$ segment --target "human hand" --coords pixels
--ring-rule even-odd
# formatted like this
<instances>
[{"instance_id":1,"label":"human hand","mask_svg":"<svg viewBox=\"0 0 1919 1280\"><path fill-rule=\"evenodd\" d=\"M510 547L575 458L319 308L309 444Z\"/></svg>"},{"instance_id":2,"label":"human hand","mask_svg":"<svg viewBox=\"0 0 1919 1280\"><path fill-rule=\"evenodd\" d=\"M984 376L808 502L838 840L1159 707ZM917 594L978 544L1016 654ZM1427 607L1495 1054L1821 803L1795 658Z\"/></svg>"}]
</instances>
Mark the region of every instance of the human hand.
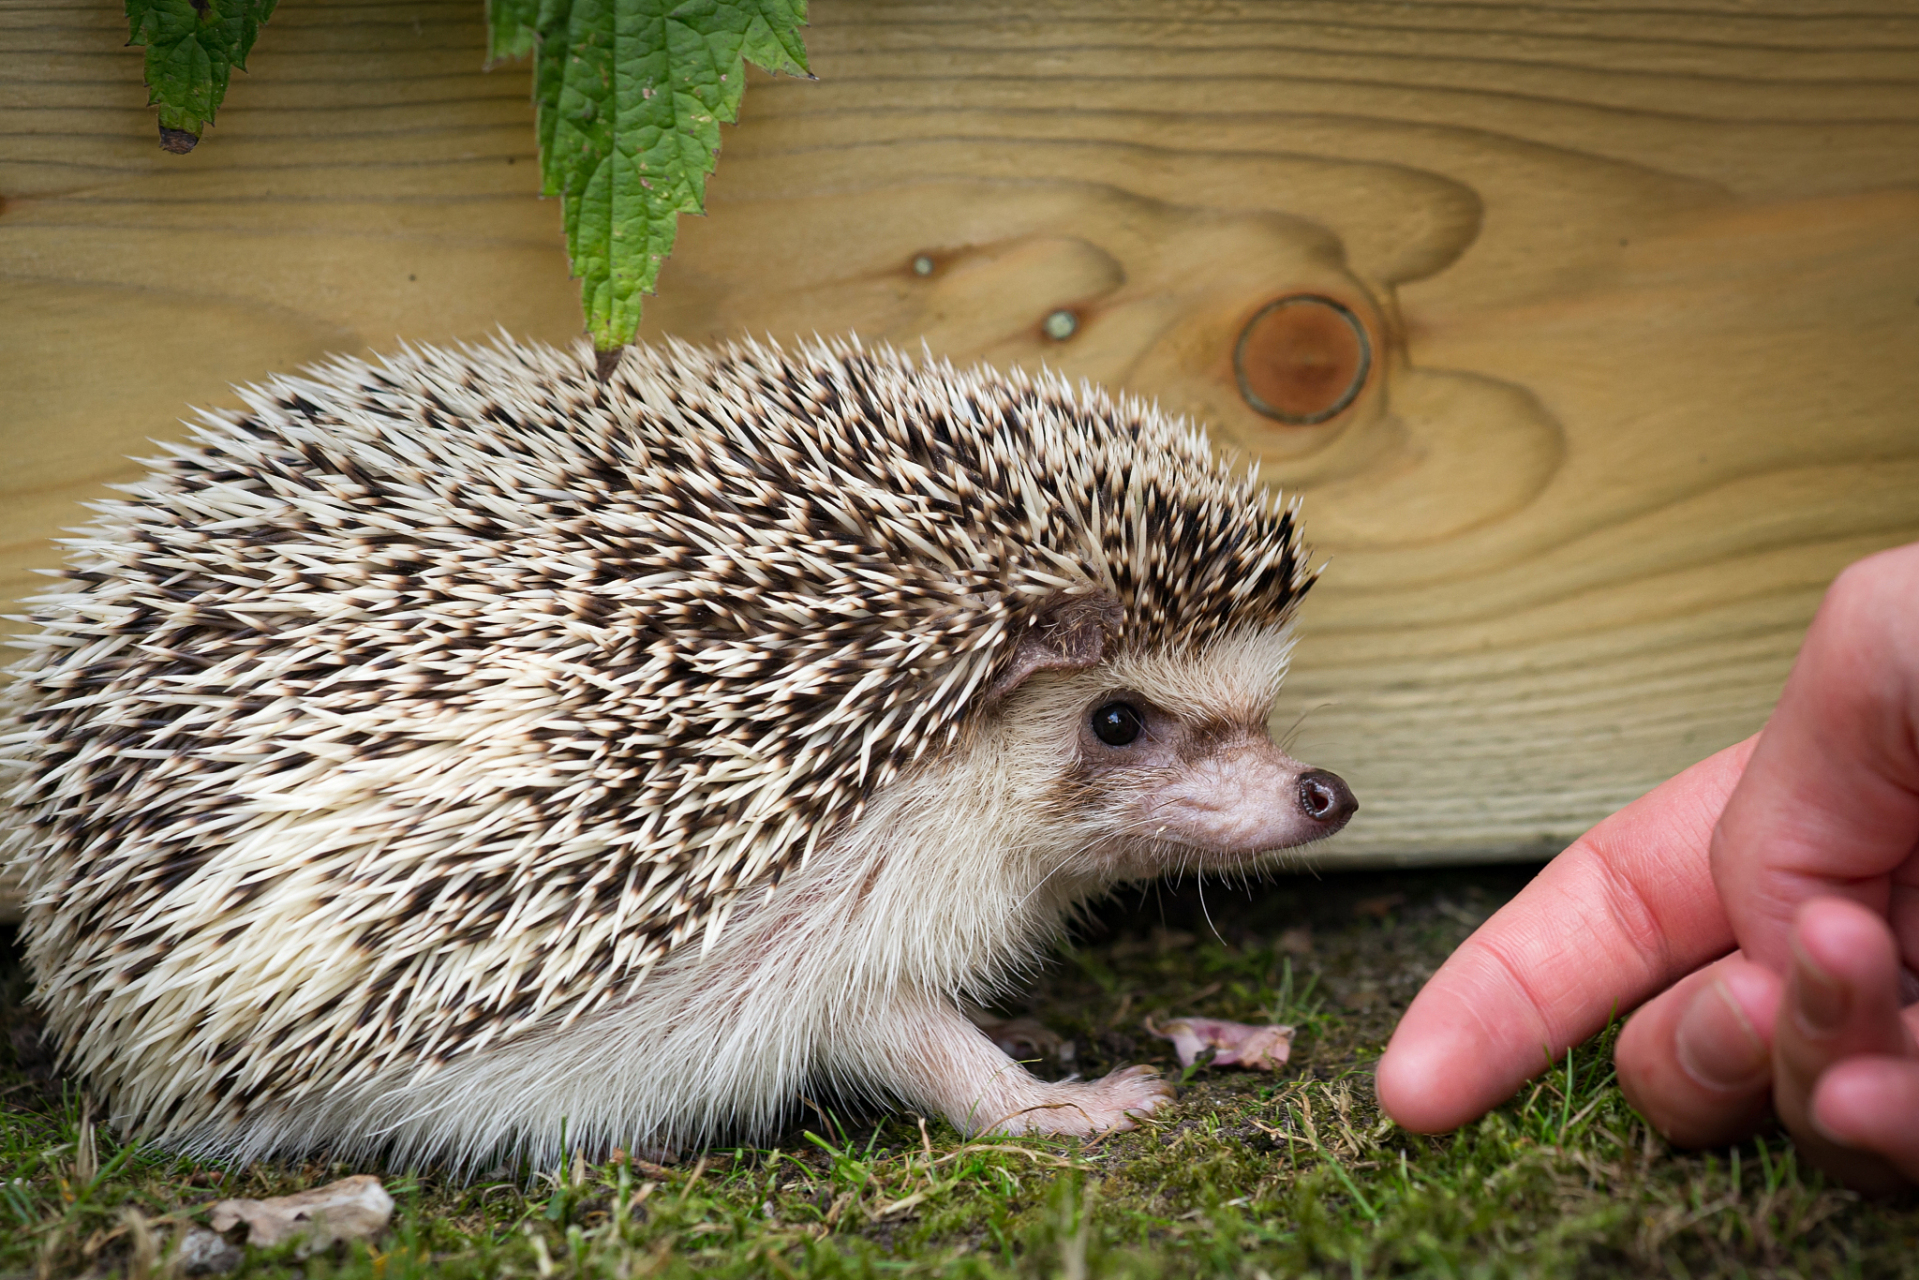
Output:
<instances>
[{"instance_id":1,"label":"human hand","mask_svg":"<svg viewBox=\"0 0 1919 1280\"><path fill-rule=\"evenodd\" d=\"M1773 718L1762 735L1700 763L1594 828L1461 947L1414 1001L1379 1066L1381 1104L1407 1127L1436 1132L1475 1118L1612 1015L1664 990L1628 1023L1616 1052L1623 1088L1651 1122L1682 1144L1728 1142L1756 1129L1774 1108L1813 1162L1868 1190L1919 1180L1919 1020L1900 1010L1919 949L1919 545L1879 555L1850 568L1827 595Z\"/></svg>"}]
</instances>

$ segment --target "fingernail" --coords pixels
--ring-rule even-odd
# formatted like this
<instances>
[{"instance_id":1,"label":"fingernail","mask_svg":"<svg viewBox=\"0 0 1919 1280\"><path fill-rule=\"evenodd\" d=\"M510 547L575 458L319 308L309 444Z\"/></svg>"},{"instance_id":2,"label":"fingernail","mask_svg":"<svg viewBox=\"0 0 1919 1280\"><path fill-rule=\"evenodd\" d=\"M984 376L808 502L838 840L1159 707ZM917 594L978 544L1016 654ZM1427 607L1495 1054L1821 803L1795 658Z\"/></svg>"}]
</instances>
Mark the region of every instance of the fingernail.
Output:
<instances>
[{"instance_id":1,"label":"fingernail","mask_svg":"<svg viewBox=\"0 0 1919 1280\"><path fill-rule=\"evenodd\" d=\"M1815 1039L1828 1038L1844 1026L1850 1013L1851 997L1850 989L1827 974L1799 947L1795 945L1792 984L1792 1002L1795 1019L1804 1033Z\"/></svg>"},{"instance_id":2,"label":"fingernail","mask_svg":"<svg viewBox=\"0 0 1919 1280\"><path fill-rule=\"evenodd\" d=\"M1714 1090L1727 1091L1758 1083L1770 1069L1770 1053L1721 978L1716 978L1696 994L1680 1017L1675 1033L1675 1052L1680 1065L1697 1083Z\"/></svg>"}]
</instances>

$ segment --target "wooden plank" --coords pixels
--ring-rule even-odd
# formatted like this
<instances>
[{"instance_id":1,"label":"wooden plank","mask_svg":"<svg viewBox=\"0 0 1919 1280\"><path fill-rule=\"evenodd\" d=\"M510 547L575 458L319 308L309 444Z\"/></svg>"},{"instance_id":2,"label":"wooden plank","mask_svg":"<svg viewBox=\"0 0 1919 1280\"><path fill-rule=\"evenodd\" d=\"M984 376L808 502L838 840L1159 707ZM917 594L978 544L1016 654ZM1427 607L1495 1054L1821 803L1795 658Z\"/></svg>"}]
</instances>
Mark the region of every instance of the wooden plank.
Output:
<instances>
[{"instance_id":1,"label":"wooden plank","mask_svg":"<svg viewBox=\"0 0 1919 1280\"><path fill-rule=\"evenodd\" d=\"M1099 1L949 5L815 1L808 39L818 83L756 77L710 190L709 218L686 220L645 336L859 332L963 360L1052 367L1131 390L1212 423L1221 442L1305 497L1308 529L1328 559L1277 720L1305 757L1349 775L1365 807L1325 857L1395 861L1545 853L1678 768L1760 725L1825 582L1848 560L1919 534L1919 19L1906 3L1627 6L1623 4ZM100 6L41 2L0 7L0 449L0 596L23 596L76 502L136 473L119 457L165 435L187 403L230 403L228 385L337 351L483 337L496 327L557 342L578 332L554 203L538 201L526 70L483 71L475 0L376 6L315 1L279 10L206 141L186 158L162 155L120 18ZM1337 299L1366 329L1375 362L1352 405L1318 425L1276 423L1242 398L1232 358L1240 333L1268 302L1305 293ZM1072 336L1048 338L1045 318L1072 311ZM1311 380L1288 346L1274 368Z\"/></svg>"}]
</instances>

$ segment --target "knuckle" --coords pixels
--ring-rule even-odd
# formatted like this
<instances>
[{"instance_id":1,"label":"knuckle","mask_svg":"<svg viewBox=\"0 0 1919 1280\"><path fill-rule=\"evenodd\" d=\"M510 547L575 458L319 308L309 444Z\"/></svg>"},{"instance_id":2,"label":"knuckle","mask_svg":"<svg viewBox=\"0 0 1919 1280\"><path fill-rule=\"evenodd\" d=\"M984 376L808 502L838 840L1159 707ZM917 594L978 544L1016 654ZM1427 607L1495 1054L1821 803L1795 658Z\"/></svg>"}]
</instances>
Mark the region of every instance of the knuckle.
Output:
<instances>
[{"instance_id":1,"label":"knuckle","mask_svg":"<svg viewBox=\"0 0 1919 1280\"><path fill-rule=\"evenodd\" d=\"M1652 898L1635 878L1608 859L1600 862L1605 884L1604 904L1618 931L1639 963L1653 973L1664 972L1669 968L1672 960L1671 935Z\"/></svg>"}]
</instances>

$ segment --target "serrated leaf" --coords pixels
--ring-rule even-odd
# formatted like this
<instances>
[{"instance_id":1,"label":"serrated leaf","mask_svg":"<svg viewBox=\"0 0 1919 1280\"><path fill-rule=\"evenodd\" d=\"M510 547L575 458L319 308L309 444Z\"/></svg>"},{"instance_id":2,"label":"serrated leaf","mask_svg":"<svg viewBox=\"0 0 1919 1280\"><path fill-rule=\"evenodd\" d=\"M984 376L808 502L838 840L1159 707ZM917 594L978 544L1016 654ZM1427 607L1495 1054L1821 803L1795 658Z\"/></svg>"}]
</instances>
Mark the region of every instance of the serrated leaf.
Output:
<instances>
[{"instance_id":1,"label":"serrated leaf","mask_svg":"<svg viewBox=\"0 0 1919 1280\"><path fill-rule=\"evenodd\" d=\"M560 196L572 270L580 278L588 331L602 351L630 341L639 323L644 295L652 292L662 265L674 246L679 213L703 211L705 179L715 165L720 124L737 120L747 59L768 70L808 75L798 29L805 19L804 0L542 0L539 8L535 87L545 194Z\"/></svg>"},{"instance_id":2,"label":"serrated leaf","mask_svg":"<svg viewBox=\"0 0 1919 1280\"><path fill-rule=\"evenodd\" d=\"M534 51L540 5L539 0L487 0L488 30L488 67L500 61L520 58Z\"/></svg>"},{"instance_id":3,"label":"serrated leaf","mask_svg":"<svg viewBox=\"0 0 1919 1280\"><path fill-rule=\"evenodd\" d=\"M145 77L150 90L149 105L158 105L162 148L179 153L188 152L211 122L227 90L232 68L242 68L259 32L273 12L278 0L125 0L132 46L145 46Z\"/></svg>"}]
</instances>

